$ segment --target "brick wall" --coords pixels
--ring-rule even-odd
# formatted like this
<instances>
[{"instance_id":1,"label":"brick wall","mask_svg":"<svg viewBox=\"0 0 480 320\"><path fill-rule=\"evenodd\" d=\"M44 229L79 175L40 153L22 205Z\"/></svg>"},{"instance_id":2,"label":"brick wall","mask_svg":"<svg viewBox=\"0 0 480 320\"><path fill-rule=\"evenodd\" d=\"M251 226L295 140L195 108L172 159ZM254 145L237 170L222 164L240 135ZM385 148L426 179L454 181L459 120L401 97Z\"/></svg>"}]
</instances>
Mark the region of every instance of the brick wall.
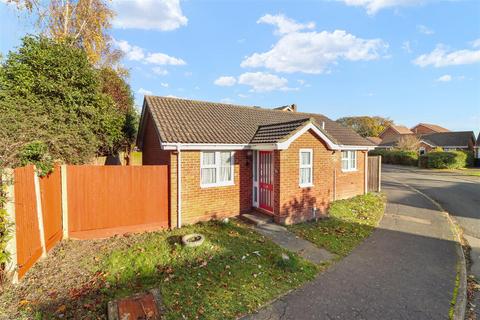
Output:
<instances>
[{"instance_id":1,"label":"brick wall","mask_svg":"<svg viewBox=\"0 0 480 320\"><path fill-rule=\"evenodd\" d=\"M291 144L289 149L275 152L275 206L274 210L276 222L289 224L312 219L314 206L318 209L317 214L325 214L331 201L335 199L348 198L365 192L365 160L366 152L357 151L357 172L341 172L341 152L328 150L325 144L313 133L309 131L300 137ZM299 150L304 149L313 149L313 187L303 188L299 186Z\"/></svg>"},{"instance_id":2,"label":"brick wall","mask_svg":"<svg viewBox=\"0 0 480 320\"><path fill-rule=\"evenodd\" d=\"M200 221L236 216L240 213L248 212L252 207L252 160L247 151L238 151L234 152L234 185L230 186L200 188L200 151L181 151L182 177L182 224L191 224ZM172 216L172 221L176 221L176 205L177 199L176 190L176 175L175 180L175 183L172 178ZM177 170L176 167L178 155L174 154L172 164L172 172Z\"/></svg>"},{"instance_id":3,"label":"brick wall","mask_svg":"<svg viewBox=\"0 0 480 320\"><path fill-rule=\"evenodd\" d=\"M142 163L145 165L170 165L170 151L166 151L161 149L156 130L153 121L149 111L146 116L146 121L144 135L142 155Z\"/></svg>"}]
</instances>

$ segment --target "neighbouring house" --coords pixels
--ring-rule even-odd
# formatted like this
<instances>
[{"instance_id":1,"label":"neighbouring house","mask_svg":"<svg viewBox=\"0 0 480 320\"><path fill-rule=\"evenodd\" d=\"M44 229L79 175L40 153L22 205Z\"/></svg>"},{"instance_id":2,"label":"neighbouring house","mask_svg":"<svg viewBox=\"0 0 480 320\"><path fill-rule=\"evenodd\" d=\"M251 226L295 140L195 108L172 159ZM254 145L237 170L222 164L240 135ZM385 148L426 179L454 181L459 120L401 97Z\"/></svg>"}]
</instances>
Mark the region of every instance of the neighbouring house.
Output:
<instances>
[{"instance_id":1,"label":"neighbouring house","mask_svg":"<svg viewBox=\"0 0 480 320\"><path fill-rule=\"evenodd\" d=\"M214 218L230 217L256 210L272 216L277 223L288 224L306 220L325 213L331 201L367 193L367 163L368 151L373 149L374 145L353 131L322 115L298 112L295 105L272 109L163 97L145 96L138 137L138 146L143 152L143 165L167 164L170 169L170 225L174 227Z\"/></svg>"},{"instance_id":2,"label":"neighbouring house","mask_svg":"<svg viewBox=\"0 0 480 320\"><path fill-rule=\"evenodd\" d=\"M381 133L380 133L379 137L382 141L385 140L391 139L394 137L401 135L408 134L412 134L412 131L408 128L404 126L400 125L390 125Z\"/></svg>"},{"instance_id":3,"label":"neighbouring house","mask_svg":"<svg viewBox=\"0 0 480 320\"><path fill-rule=\"evenodd\" d=\"M423 154L431 151L437 148L441 148L445 151L452 151L456 150L473 151L475 144L475 137L473 131L459 131L455 132L440 132L414 135L420 140L419 154ZM397 135L399 136L392 137L388 139L385 139L376 147L386 149L393 149L396 145L403 135Z\"/></svg>"},{"instance_id":4,"label":"neighbouring house","mask_svg":"<svg viewBox=\"0 0 480 320\"><path fill-rule=\"evenodd\" d=\"M441 132L449 132L451 131L438 125L432 124L423 123L419 123L411 129L410 129L413 133L418 134L438 133Z\"/></svg>"},{"instance_id":5,"label":"neighbouring house","mask_svg":"<svg viewBox=\"0 0 480 320\"><path fill-rule=\"evenodd\" d=\"M480 167L480 133L479 131L478 137L476 141L475 150L476 166L479 167Z\"/></svg>"},{"instance_id":6,"label":"neighbouring house","mask_svg":"<svg viewBox=\"0 0 480 320\"><path fill-rule=\"evenodd\" d=\"M373 143L375 145L379 145L382 141L383 140L379 137L366 137L366 139Z\"/></svg>"}]
</instances>

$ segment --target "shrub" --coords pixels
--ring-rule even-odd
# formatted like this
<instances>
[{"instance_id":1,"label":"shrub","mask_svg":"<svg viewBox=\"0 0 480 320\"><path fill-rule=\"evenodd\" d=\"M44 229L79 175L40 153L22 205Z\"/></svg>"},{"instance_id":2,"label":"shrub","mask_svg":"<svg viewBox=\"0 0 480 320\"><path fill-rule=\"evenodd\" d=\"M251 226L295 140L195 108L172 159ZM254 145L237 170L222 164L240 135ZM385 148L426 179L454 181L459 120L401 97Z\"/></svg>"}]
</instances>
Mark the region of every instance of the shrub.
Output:
<instances>
[{"instance_id":1,"label":"shrub","mask_svg":"<svg viewBox=\"0 0 480 320\"><path fill-rule=\"evenodd\" d=\"M382 163L389 164L394 164L414 166L418 166L418 156L417 152L413 151L395 150L374 150L369 152L369 155L375 156L376 155L382 155Z\"/></svg>"},{"instance_id":2,"label":"shrub","mask_svg":"<svg viewBox=\"0 0 480 320\"><path fill-rule=\"evenodd\" d=\"M425 168L448 169L465 168L469 163L469 153L462 151L453 151L449 152L431 152L421 156L420 165Z\"/></svg>"},{"instance_id":3,"label":"shrub","mask_svg":"<svg viewBox=\"0 0 480 320\"><path fill-rule=\"evenodd\" d=\"M5 273L4 275L5 266L10 260L10 253L6 249L8 242L12 235L12 225L8 219L7 214L5 207L7 199L5 193L2 186L7 184L3 183L2 185L1 177L2 171L0 167L0 288L5 279Z\"/></svg>"}]
</instances>

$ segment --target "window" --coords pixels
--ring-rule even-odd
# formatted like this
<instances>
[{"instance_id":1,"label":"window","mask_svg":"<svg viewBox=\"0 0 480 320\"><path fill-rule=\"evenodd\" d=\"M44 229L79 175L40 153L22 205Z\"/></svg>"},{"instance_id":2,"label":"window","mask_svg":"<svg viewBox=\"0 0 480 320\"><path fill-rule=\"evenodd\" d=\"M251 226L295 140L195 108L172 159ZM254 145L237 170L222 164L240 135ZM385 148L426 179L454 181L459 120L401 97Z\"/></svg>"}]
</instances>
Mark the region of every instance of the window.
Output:
<instances>
[{"instance_id":1,"label":"window","mask_svg":"<svg viewBox=\"0 0 480 320\"><path fill-rule=\"evenodd\" d=\"M207 152L201 152L201 187L220 186L233 185L233 175L234 171L233 158L233 152L227 151L211 151Z\"/></svg>"},{"instance_id":2,"label":"window","mask_svg":"<svg viewBox=\"0 0 480 320\"><path fill-rule=\"evenodd\" d=\"M299 156L299 183L300 187L306 187L313 186L313 153L311 149L300 149Z\"/></svg>"},{"instance_id":3,"label":"window","mask_svg":"<svg viewBox=\"0 0 480 320\"><path fill-rule=\"evenodd\" d=\"M426 147L420 147L419 150L419 155L424 155L426 151L425 148Z\"/></svg>"},{"instance_id":4,"label":"window","mask_svg":"<svg viewBox=\"0 0 480 320\"><path fill-rule=\"evenodd\" d=\"M342 171L356 171L357 167L356 155L356 151L349 150L347 151L343 151L341 152L342 156Z\"/></svg>"}]
</instances>

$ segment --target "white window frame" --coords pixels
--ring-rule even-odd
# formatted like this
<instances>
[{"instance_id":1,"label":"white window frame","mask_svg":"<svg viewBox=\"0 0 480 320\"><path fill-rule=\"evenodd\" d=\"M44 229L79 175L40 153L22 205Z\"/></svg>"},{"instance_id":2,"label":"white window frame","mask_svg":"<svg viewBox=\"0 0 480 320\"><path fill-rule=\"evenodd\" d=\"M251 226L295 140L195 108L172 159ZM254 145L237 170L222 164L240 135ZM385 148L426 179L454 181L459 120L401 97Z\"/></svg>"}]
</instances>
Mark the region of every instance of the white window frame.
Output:
<instances>
[{"instance_id":1,"label":"white window frame","mask_svg":"<svg viewBox=\"0 0 480 320\"><path fill-rule=\"evenodd\" d=\"M234 151L216 151L212 150L210 151L204 151L200 152L200 184L201 188L217 187L226 186L230 186L234 185L234 163L235 165L234 156ZM231 180L219 182L220 172L220 153L230 152L231 160L231 164L230 168L231 172ZM202 183L203 179L202 174L202 169L210 169L215 168L215 182L206 184ZM212 165L203 165L203 154L212 152L216 155L214 157L216 162Z\"/></svg>"},{"instance_id":2,"label":"white window frame","mask_svg":"<svg viewBox=\"0 0 480 320\"><path fill-rule=\"evenodd\" d=\"M357 151L355 150L342 150L341 153L341 164L342 172L353 172L357 171ZM343 164L346 159L347 164L347 168L343 168ZM347 153L347 157L345 158L343 157L345 151ZM353 155L354 161L352 161L351 155ZM353 166L352 164L353 162Z\"/></svg>"},{"instance_id":3,"label":"white window frame","mask_svg":"<svg viewBox=\"0 0 480 320\"><path fill-rule=\"evenodd\" d=\"M426 148L424 147L419 147L419 155L423 155L426 154Z\"/></svg>"},{"instance_id":4,"label":"white window frame","mask_svg":"<svg viewBox=\"0 0 480 320\"><path fill-rule=\"evenodd\" d=\"M298 174L299 180L299 186L303 188L308 187L313 187L313 150L311 149L300 149L299 152L299 176ZM310 169L310 175L311 181L306 183L301 184L301 173L302 169ZM308 165L302 164L302 153L309 153L310 157L310 164Z\"/></svg>"}]
</instances>

